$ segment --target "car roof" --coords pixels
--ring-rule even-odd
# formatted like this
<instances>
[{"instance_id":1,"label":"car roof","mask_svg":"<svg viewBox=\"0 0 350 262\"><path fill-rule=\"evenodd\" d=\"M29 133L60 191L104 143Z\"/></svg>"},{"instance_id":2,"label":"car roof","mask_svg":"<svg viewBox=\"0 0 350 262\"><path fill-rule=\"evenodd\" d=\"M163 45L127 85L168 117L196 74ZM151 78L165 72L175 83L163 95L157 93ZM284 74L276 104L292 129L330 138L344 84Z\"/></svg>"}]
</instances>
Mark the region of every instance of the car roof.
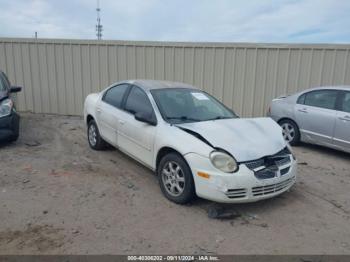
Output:
<instances>
[{"instance_id":1,"label":"car roof","mask_svg":"<svg viewBox=\"0 0 350 262\"><path fill-rule=\"evenodd\" d=\"M121 82L119 83L126 83L135 85L139 87L144 90L164 89L167 88L181 88L194 89L198 89L198 88L186 83L168 81L158 80L134 79L136 80L129 80Z\"/></svg>"},{"instance_id":2,"label":"car roof","mask_svg":"<svg viewBox=\"0 0 350 262\"><path fill-rule=\"evenodd\" d=\"M301 93L303 93L316 90L330 90L328 89L341 90L350 91L350 85L340 85L336 86L323 86L310 88L302 91Z\"/></svg>"}]
</instances>

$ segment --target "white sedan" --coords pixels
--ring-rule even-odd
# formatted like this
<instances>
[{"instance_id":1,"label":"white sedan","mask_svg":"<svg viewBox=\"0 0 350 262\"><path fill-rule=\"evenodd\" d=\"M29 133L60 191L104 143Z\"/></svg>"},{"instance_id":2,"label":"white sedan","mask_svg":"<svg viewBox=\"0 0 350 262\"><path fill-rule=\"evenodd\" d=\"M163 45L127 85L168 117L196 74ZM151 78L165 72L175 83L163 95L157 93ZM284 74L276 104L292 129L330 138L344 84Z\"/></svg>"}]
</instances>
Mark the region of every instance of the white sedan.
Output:
<instances>
[{"instance_id":1,"label":"white sedan","mask_svg":"<svg viewBox=\"0 0 350 262\"><path fill-rule=\"evenodd\" d=\"M88 142L91 148L97 150L103 149L107 142L114 146L157 173L162 192L169 200L181 204L187 203L196 196L215 201L228 203L251 202L276 196L288 190L295 182L297 170L296 161L289 146L283 138L281 129L271 118L240 118L232 111L208 94L192 86L183 83L149 80L131 80L113 84L101 92L88 95L84 107L84 118L87 125Z\"/></svg>"}]
</instances>

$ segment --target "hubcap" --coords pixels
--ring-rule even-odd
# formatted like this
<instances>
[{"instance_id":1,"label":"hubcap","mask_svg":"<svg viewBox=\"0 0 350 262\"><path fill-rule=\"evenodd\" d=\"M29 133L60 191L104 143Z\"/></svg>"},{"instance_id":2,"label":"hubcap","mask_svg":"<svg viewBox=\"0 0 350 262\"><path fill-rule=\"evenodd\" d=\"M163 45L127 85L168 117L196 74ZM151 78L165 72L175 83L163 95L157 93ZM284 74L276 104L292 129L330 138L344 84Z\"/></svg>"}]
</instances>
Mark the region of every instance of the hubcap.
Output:
<instances>
[{"instance_id":1,"label":"hubcap","mask_svg":"<svg viewBox=\"0 0 350 262\"><path fill-rule=\"evenodd\" d=\"M167 192L171 195L176 197L182 194L183 191L185 186L185 180L184 173L180 166L180 165L173 161L170 161L165 164L162 171L161 176L162 174L162 181L165 188Z\"/></svg>"},{"instance_id":2,"label":"hubcap","mask_svg":"<svg viewBox=\"0 0 350 262\"><path fill-rule=\"evenodd\" d=\"M93 146L95 146L97 141L97 136L96 129L94 125L90 125L89 127L88 136L89 134L88 140L89 138L89 143Z\"/></svg>"},{"instance_id":3,"label":"hubcap","mask_svg":"<svg viewBox=\"0 0 350 262\"><path fill-rule=\"evenodd\" d=\"M284 139L288 142L290 142L294 139L295 135L295 131L293 126L291 124L287 123L284 123L280 126L282 127L282 131Z\"/></svg>"}]
</instances>

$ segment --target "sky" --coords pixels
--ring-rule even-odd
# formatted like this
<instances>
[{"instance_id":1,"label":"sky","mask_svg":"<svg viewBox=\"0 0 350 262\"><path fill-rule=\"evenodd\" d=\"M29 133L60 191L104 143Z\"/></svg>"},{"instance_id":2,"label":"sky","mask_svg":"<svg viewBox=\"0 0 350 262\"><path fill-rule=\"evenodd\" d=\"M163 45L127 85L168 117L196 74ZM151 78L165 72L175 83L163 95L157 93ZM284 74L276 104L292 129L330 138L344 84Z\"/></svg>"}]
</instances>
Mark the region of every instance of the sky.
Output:
<instances>
[{"instance_id":1,"label":"sky","mask_svg":"<svg viewBox=\"0 0 350 262\"><path fill-rule=\"evenodd\" d=\"M174 41L227 42L299 43L350 43L350 0L100 0L101 14L101 19L103 27L103 39L114 40ZM95 25L96 21L96 0L0 0L0 37L34 37L36 30L39 38L55 38L96 39Z\"/></svg>"}]
</instances>

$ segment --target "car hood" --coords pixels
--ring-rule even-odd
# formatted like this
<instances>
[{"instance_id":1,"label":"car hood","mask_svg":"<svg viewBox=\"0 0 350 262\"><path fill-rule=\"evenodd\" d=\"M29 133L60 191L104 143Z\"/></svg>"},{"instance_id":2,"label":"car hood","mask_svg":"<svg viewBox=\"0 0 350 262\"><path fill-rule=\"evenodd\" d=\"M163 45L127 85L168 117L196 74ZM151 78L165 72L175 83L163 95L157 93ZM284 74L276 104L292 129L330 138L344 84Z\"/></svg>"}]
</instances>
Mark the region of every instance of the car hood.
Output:
<instances>
[{"instance_id":1,"label":"car hood","mask_svg":"<svg viewBox=\"0 0 350 262\"><path fill-rule=\"evenodd\" d=\"M270 118L248 118L244 119L238 118L236 119L227 119L179 124L177 126L185 130L189 130L198 134L208 142L215 148L220 148L225 150L231 154L239 162L254 160L265 156L272 155L283 149L287 145L283 138L280 126Z\"/></svg>"}]
</instances>

